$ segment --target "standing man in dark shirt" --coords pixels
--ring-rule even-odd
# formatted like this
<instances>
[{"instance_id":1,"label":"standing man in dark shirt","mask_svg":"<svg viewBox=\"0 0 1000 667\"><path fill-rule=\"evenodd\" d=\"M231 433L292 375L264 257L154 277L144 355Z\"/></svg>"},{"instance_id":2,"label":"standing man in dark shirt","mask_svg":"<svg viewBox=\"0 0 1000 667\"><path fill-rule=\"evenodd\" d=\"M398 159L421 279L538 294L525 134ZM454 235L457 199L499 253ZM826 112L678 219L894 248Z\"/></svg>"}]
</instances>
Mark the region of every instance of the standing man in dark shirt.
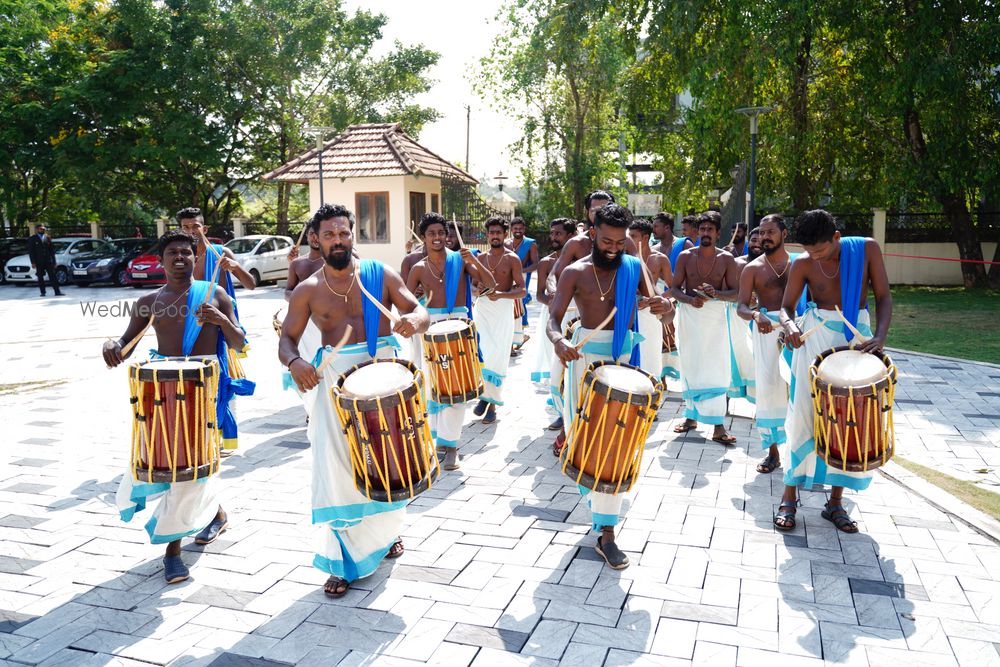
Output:
<instances>
[{"instance_id":1,"label":"standing man in dark shirt","mask_svg":"<svg viewBox=\"0 0 1000 667\"><path fill-rule=\"evenodd\" d=\"M51 238L46 233L46 227L40 223L36 228L36 234L29 239L28 246L28 252L31 264L36 273L41 296L46 296L45 275L47 273L56 296L62 296L55 273L56 263L54 248Z\"/></svg>"}]
</instances>

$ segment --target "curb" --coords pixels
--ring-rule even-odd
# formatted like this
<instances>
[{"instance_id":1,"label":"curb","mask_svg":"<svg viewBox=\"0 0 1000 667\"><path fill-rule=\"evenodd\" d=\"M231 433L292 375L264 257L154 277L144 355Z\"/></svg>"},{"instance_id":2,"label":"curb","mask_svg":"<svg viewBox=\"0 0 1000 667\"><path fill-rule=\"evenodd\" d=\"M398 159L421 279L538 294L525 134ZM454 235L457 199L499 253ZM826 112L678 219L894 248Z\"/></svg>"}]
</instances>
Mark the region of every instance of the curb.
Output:
<instances>
[{"instance_id":1,"label":"curb","mask_svg":"<svg viewBox=\"0 0 1000 667\"><path fill-rule=\"evenodd\" d=\"M956 498L949 493L932 484L898 464L890 460L879 468L880 473L886 478L919 496L937 509L953 517L1000 546L1000 523L982 512Z\"/></svg>"}]
</instances>

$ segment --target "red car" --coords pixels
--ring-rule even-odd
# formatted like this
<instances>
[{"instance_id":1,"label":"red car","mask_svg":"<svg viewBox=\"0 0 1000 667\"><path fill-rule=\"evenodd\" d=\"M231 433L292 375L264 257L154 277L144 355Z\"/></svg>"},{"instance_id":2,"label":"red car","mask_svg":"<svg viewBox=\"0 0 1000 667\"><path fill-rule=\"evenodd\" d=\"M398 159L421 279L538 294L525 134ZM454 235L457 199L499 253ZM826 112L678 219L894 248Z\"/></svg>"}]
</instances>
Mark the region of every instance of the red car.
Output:
<instances>
[{"instance_id":1,"label":"red car","mask_svg":"<svg viewBox=\"0 0 1000 667\"><path fill-rule=\"evenodd\" d=\"M127 270L127 284L135 287L144 286L160 286L166 283L165 274L159 256L152 252L135 258L129 262ZM223 244L222 240L216 237L207 237L209 242L215 244Z\"/></svg>"}]
</instances>

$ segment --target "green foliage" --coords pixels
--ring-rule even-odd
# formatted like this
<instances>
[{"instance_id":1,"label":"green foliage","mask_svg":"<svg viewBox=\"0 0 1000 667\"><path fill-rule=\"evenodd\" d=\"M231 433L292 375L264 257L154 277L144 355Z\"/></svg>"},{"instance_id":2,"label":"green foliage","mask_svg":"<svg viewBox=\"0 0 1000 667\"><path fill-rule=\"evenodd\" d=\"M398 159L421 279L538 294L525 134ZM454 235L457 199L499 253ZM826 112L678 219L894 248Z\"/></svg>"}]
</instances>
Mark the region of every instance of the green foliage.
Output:
<instances>
[{"instance_id":1,"label":"green foliage","mask_svg":"<svg viewBox=\"0 0 1000 667\"><path fill-rule=\"evenodd\" d=\"M423 47L397 44L385 57L371 53L388 18L362 10L349 15L338 0L43 0L0 0L0 200L6 217L19 225L30 219L108 219L136 206L161 215L192 204L202 207L212 222L224 221L241 211L243 187L311 145L302 127L315 123L342 129L351 123L398 121L413 135L438 115L434 109L415 104L412 98L430 87L426 74L439 56ZM291 186L276 186L276 217L287 220Z\"/></svg>"}]
</instances>

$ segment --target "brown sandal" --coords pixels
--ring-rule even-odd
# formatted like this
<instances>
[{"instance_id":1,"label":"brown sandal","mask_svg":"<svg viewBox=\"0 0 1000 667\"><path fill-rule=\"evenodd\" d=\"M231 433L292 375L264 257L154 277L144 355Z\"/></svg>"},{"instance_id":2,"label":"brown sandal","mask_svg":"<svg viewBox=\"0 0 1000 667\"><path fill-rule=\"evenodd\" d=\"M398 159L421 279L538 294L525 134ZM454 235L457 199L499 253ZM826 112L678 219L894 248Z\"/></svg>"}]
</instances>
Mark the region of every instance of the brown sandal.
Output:
<instances>
[{"instance_id":1,"label":"brown sandal","mask_svg":"<svg viewBox=\"0 0 1000 667\"><path fill-rule=\"evenodd\" d=\"M832 506L827 502L824 510L820 513L823 518L833 523L837 529L843 532L852 534L858 532L857 523L849 518L849 515L842 505L836 505Z\"/></svg>"},{"instance_id":2,"label":"brown sandal","mask_svg":"<svg viewBox=\"0 0 1000 667\"><path fill-rule=\"evenodd\" d=\"M324 585L324 592L326 596L335 599L343 597L348 591L350 589L351 583L342 578L331 575Z\"/></svg>"},{"instance_id":3,"label":"brown sandal","mask_svg":"<svg viewBox=\"0 0 1000 667\"><path fill-rule=\"evenodd\" d=\"M391 546L384 558L387 559L395 559L401 556L404 552L404 548L402 539L398 538Z\"/></svg>"}]
</instances>

